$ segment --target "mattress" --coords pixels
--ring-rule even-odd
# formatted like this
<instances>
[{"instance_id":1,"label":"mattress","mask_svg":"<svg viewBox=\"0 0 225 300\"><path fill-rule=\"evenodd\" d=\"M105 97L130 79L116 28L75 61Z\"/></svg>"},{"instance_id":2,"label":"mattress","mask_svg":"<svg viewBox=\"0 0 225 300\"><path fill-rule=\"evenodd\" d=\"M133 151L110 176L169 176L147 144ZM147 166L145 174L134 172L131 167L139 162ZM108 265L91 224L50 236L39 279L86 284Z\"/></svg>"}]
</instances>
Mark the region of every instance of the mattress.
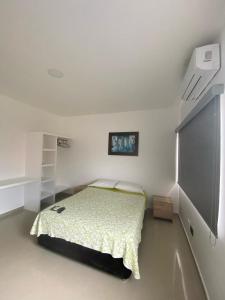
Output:
<instances>
[{"instance_id":1,"label":"mattress","mask_svg":"<svg viewBox=\"0 0 225 300\"><path fill-rule=\"evenodd\" d=\"M121 192L114 190L101 189L92 187L89 187L81 192L57 203L60 207L65 207L65 210L59 213L48 208L39 213L35 220L31 230L31 234L39 236L44 235L65 240L100 252L110 254L114 258L122 258L124 266L130 270L136 279L140 278L138 262L138 247L141 240L141 233L143 222L145 207L145 196L137 194Z\"/></svg>"}]
</instances>

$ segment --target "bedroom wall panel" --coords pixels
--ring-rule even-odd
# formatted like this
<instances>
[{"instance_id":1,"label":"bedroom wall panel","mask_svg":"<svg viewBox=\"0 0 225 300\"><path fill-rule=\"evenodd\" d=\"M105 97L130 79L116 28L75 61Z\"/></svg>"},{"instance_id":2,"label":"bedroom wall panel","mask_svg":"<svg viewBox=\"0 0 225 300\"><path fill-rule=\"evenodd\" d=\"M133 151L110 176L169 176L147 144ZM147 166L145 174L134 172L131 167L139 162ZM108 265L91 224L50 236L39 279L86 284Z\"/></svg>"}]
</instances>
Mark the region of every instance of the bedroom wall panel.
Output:
<instances>
[{"instance_id":1,"label":"bedroom wall panel","mask_svg":"<svg viewBox=\"0 0 225 300\"><path fill-rule=\"evenodd\" d=\"M225 293L224 277L225 261L225 180L225 158L224 154L225 142L225 95L222 95L221 100L221 162L220 199L218 225L218 237L217 241L212 235L210 238L210 230L190 200L182 190L179 191L180 213L180 217L187 235L190 244L204 284L208 299L213 300L223 300ZM219 83L225 84L225 29L219 38L214 42L218 42L221 44L222 66L218 74L214 79L209 88L213 85ZM183 103L180 109L180 119L182 120L190 111L196 103L187 102L189 103ZM194 230L194 236L191 235L190 230L190 224Z\"/></svg>"},{"instance_id":2,"label":"bedroom wall panel","mask_svg":"<svg viewBox=\"0 0 225 300\"><path fill-rule=\"evenodd\" d=\"M173 198L177 198L174 191L175 173L175 136L174 129L177 125L178 109L174 107L167 109L107 114L79 116L75 117L64 118L63 123L63 131L74 139L73 151L63 159L70 160L70 168L63 170L63 166L66 165L66 161L61 161L61 173L71 185L77 185L92 181L97 178L109 178L125 180L142 184L147 192L149 197L154 194L160 194L165 195L172 194ZM109 132L119 132L121 131L139 131L139 154L137 157L123 156L114 156L108 155L108 136ZM177 201L175 204L175 210L177 210Z\"/></svg>"}]
</instances>

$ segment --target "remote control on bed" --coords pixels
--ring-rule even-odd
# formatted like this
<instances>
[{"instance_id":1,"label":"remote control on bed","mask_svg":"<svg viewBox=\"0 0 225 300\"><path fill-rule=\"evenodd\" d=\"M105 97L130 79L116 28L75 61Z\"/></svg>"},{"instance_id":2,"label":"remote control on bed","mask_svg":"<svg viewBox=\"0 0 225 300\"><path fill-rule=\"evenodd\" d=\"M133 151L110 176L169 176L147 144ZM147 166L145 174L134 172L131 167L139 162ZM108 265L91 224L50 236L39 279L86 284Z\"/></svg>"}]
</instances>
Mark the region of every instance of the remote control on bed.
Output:
<instances>
[{"instance_id":1,"label":"remote control on bed","mask_svg":"<svg viewBox=\"0 0 225 300\"><path fill-rule=\"evenodd\" d=\"M61 208L57 209L57 212L60 213L65 210L65 207L59 207Z\"/></svg>"}]
</instances>

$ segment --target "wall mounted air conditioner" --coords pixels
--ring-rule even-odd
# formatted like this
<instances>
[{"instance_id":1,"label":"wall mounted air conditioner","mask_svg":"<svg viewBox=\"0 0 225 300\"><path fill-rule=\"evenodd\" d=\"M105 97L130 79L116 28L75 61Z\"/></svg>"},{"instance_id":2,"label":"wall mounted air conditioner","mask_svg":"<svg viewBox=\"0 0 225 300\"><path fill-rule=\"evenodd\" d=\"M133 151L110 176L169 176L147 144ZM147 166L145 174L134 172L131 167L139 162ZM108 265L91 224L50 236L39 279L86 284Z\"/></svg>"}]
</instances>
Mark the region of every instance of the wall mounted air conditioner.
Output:
<instances>
[{"instance_id":1,"label":"wall mounted air conditioner","mask_svg":"<svg viewBox=\"0 0 225 300\"><path fill-rule=\"evenodd\" d=\"M202 47L196 48L193 53L186 72L181 88L181 98L186 101L196 101L201 95L220 68L220 48L219 44L213 44L207 45Z\"/></svg>"}]
</instances>

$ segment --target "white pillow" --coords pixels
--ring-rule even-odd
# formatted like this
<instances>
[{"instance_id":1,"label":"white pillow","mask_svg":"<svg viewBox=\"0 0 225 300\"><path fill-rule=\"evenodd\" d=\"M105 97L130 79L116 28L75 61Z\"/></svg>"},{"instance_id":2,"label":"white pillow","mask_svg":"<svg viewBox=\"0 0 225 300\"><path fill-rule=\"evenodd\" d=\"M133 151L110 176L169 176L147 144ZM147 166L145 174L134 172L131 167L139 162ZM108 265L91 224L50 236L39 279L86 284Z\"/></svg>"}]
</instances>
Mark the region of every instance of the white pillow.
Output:
<instances>
[{"instance_id":1,"label":"white pillow","mask_svg":"<svg viewBox=\"0 0 225 300\"><path fill-rule=\"evenodd\" d=\"M111 188L114 188L116 184L119 181L117 180L102 179L98 179L100 180L97 180L94 182L88 185L88 186L93 187Z\"/></svg>"},{"instance_id":2,"label":"white pillow","mask_svg":"<svg viewBox=\"0 0 225 300\"><path fill-rule=\"evenodd\" d=\"M140 185L136 184L123 181L119 181L116 185L115 188L122 191L132 192L137 193L144 194L144 190L143 189Z\"/></svg>"}]
</instances>

